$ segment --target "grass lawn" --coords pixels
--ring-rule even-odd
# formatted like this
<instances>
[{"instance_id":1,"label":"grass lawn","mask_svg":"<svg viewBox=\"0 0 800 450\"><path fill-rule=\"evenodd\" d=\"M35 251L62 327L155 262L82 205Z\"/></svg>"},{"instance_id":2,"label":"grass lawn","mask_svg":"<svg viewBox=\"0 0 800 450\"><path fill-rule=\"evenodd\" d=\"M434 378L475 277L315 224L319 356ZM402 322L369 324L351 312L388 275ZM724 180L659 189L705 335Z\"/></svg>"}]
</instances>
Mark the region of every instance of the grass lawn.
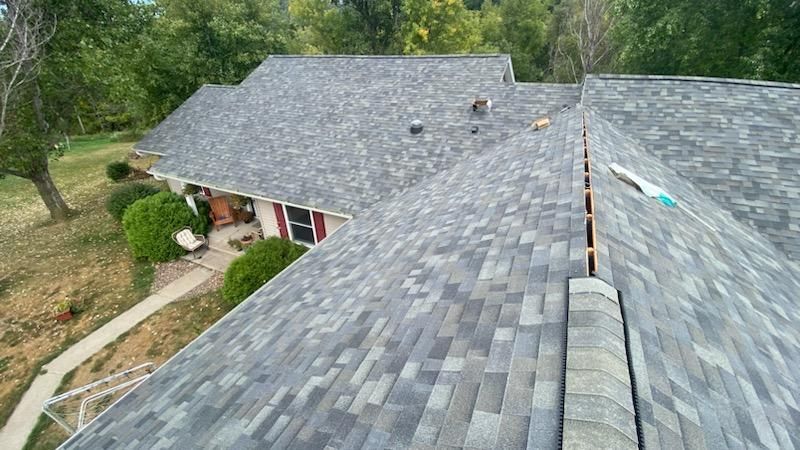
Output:
<instances>
[{"instance_id":1,"label":"grass lawn","mask_svg":"<svg viewBox=\"0 0 800 450\"><path fill-rule=\"evenodd\" d=\"M58 392L65 392L134 366L147 362L153 362L159 366L223 316L227 311L223 304L219 289L210 293L172 303L146 319L116 341L110 344L65 377ZM68 437L67 432L46 416L42 415L36 427L29 438L25 449L55 449Z\"/></svg>"},{"instance_id":2,"label":"grass lawn","mask_svg":"<svg viewBox=\"0 0 800 450\"><path fill-rule=\"evenodd\" d=\"M65 223L54 224L31 182L10 176L0 180L0 211L4 212L0 225L0 318L0 426L4 424L22 395L42 365L70 345L148 295L154 268L148 263L136 263L131 256L120 225L105 211L104 202L113 184L105 177L105 165L112 161L125 159L131 149L132 143L113 143L108 135L72 140L71 147L61 159L51 163L51 173L62 194L77 214ZM70 322L56 322L53 317L53 305L68 297L81 311Z\"/></svg>"}]
</instances>

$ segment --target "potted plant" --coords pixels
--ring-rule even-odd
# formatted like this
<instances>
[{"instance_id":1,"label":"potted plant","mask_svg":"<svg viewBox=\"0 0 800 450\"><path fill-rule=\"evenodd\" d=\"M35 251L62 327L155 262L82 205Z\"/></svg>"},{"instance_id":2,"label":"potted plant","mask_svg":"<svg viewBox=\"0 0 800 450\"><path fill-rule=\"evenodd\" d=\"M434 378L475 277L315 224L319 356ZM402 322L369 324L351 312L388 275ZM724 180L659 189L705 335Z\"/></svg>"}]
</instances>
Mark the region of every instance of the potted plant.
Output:
<instances>
[{"instance_id":1,"label":"potted plant","mask_svg":"<svg viewBox=\"0 0 800 450\"><path fill-rule=\"evenodd\" d=\"M71 319L73 315L73 306L71 301L67 299L64 299L56 305L54 309L55 315L56 320L61 321L66 321Z\"/></svg>"},{"instance_id":2,"label":"potted plant","mask_svg":"<svg viewBox=\"0 0 800 450\"><path fill-rule=\"evenodd\" d=\"M242 242L239 240L235 239L231 239L226 243L232 248L237 251L241 251L243 248Z\"/></svg>"},{"instance_id":3,"label":"potted plant","mask_svg":"<svg viewBox=\"0 0 800 450\"><path fill-rule=\"evenodd\" d=\"M238 210L242 209L246 207L249 201L248 197L236 194L232 194L230 197L230 203L233 208Z\"/></svg>"},{"instance_id":4,"label":"potted plant","mask_svg":"<svg viewBox=\"0 0 800 450\"><path fill-rule=\"evenodd\" d=\"M243 247L247 247L253 243L254 242L254 238L253 234L245 234L240 240L241 244Z\"/></svg>"},{"instance_id":5,"label":"potted plant","mask_svg":"<svg viewBox=\"0 0 800 450\"><path fill-rule=\"evenodd\" d=\"M235 212L237 219L242 221L246 223L250 223L253 218L253 213L249 210L249 206L250 198L241 195L235 194L230 195L230 201L231 205Z\"/></svg>"}]
</instances>

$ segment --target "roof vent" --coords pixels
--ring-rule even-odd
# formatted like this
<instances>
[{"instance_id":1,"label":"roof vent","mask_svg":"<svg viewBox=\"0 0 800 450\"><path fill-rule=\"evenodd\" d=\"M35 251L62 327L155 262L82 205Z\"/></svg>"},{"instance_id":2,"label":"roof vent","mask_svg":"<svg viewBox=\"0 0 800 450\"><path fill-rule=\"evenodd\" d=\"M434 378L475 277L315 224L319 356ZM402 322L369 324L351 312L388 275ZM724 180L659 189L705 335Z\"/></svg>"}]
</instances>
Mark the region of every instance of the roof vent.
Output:
<instances>
[{"instance_id":1,"label":"roof vent","mask_svg":"<svg viewBox=\"0 0 800 450\"><path fill-rule=\"evenodd\" d=\"M420 134L423 130L423 124L421 120L413 120L411 123L410 130L411 134L415 134L413 135Z\"/></svg>"},{"instance_id":2,"label":"roof vent","mask_svg":"<svg viewBox=\"0 0 800 450\"><path fill-rule=\"evenodd\" d=\"M547 127L550 126L550 119L546 115L535 120L531 123L531 127L535 130L539 130Z\"/></svg>"},{"instance_id":3,"label":"roof vent","mask_svg":"<svg viewBox=\"0 0 800 450\"><path fill-rule=\"evenodd\" d=\"M492 100L488 97L475 97L472 103L472 107L473 111L486 110L491 111L492 107Z\"/></svg>"}]
</instances>

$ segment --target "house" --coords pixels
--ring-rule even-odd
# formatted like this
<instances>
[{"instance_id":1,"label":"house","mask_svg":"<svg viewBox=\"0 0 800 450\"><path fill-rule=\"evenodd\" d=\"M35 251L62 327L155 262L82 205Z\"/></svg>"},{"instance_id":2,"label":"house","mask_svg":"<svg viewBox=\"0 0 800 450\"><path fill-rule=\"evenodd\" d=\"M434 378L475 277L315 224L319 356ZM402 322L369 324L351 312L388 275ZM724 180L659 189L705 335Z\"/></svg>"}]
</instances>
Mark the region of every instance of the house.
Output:
<instances>
[{"instance_id":1,"label":"house","mask_svg":"<svg viewBox=\"0 0 800 450\"><path fill-rule=\"evenodd\" d=\"M737 80L648 76L589 76L582 86L516 83L507 56L453 57L271 57L237 88L203 87L139 145L164 156L152 171L165 177L322 213L351 217L338 231L282 272L65 444L65 448L412 448L464 447L477 448L800 448L800 274L798 245L800 236L800 85ZM621 166L642 185L659 187L668 197L650 198L610 170ZM530 123L546 115L550 126L532 127ZM491 111L484 103L472 108L475 98L491 98Z\"/></svg>"},{"instance_id":2,"label":"house","mask_svg":"<svg viewBox=\"0 0 800 450\"><path fill-rule=\"evenodd\" d=\"M167 180L172 190L181 193L183 182L201 186L208 197L237 193L251 197L265 236L276 235L313 245L340 227L347 220L383 199L391 197L433 174L498 143L537 117L578 101L579 87L574 85L541 85L515 84L509 58L500 54L471 57L317 57L271 56L237 87L205 85L134 147L138 151L162 156L151 169L151 174ZM490 111L472 111L471 100L479 95L493 100L497 107ZM424 131L416 137L408 131L413 120L422 121Z\"/></svg>"}]
</instances>

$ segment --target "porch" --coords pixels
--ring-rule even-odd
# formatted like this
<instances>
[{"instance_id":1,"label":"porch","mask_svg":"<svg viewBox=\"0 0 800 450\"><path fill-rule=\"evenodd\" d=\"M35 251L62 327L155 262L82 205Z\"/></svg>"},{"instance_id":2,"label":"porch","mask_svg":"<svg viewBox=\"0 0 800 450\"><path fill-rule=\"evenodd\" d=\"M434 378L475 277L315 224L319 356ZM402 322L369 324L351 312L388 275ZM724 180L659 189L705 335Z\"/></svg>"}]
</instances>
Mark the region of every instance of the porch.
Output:
<instances>
[{"instance_id":1,"label":"porch","mask_svg":"<svg viewBox=\"0 0 800 450\"><path fill-rule=\"evenodd\" d=\"M251 236L255 239L259 239L259 234L261 231L261 225L259 220L255 218L249 223L239 222L235 224L227 224L222 226L217 231L213 226L207 237L209 248L215 250L235 256L239 256L244 253L235 249L228 244L229 241L236 240L240 240L246 236Z\"/></svg>"},{"instance_id":2,"label":"porch","mask_svg":"<svg viewBox=\"0 0 800 450\"><path fill-rule=\"evenodd\" d=\"M190 253L182 257L183 259L207 268L224 273L227 268L233 260L242 255L244 251L238 251L227 244L231 240L239 240L248 235L253 236L254 240L260 239L258 238L261 227L259 220L255 219L249 223L238 222L237 225L229 224L221 226L219 230L212 228L207 237L208 247L197 251L196 256Z\"/></svg>"}]
</instances>

